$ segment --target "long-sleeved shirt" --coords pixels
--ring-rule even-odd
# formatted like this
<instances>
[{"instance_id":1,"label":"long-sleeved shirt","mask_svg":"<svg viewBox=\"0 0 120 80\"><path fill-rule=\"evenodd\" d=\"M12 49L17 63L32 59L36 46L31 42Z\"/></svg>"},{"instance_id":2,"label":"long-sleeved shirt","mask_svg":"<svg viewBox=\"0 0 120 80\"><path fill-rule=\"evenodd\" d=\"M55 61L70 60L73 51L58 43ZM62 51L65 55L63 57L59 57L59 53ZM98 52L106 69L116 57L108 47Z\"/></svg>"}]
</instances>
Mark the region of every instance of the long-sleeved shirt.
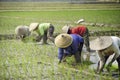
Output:
<instances>
[{"instance_id":1,"label":"long-sleeved shirt","mask_svg":"<svg viewBox=\"0 0 120 80\"><path fill-rule=\"evenodd\" d=\"M86 27L82 25L83 26L80 26L74 27L70 29L70 34L77 34L83 37L84 34L86 30Z\"/></svg>"},{"instance_id":2,"label":"long-sleeved shirt","mask_svg":"<svg viewBox=\"0 0 120 80\"><path fill-rule=\"evenodd\" d=\"M59 48L58 51L58 57L61 61L62 59L64 54L69 54L67 55L71 54L75 54L78 50L80 43L84 43L84 41L82 37L76 34L70 34L70 35L73 39L73 41L71 45L65 48Z\"/></svg>"},{"instance_id":3,"label":"long-sleeved shirt","mask_svg":"<svg viewBox=\"0 0 120 80\"><path fill-rule=\"evenodd\" d=\"M23 36L26 37L24 36L29 36L30 34L29 27L24 25L20 25L16 27L15 30L15 34L20 37L23 38Z\"/></svg>"},{"instance_id":4,"label":"long-sleeved shirt","mask_svg":"<svg viewBox=\"0 0 120 80\"><path fill-rule=\"evenodd\" d=\"M111 55L111 54L115 53L115 56L114 56L116 60L117 58L120 54L120 38L115 36L111 36L111 37L113 41L111 46L101 51L102 50L97 50L97 51L99 54L99 56L101 59L105 56ZM97 44L96 43L96 45L97 45Z\"/></svg>"},{"instance_id":5,"label":"long-sleeved shirt","mask_svg":"<svg viewBox=\"0 0 120 80\"><path fill-rule=\"evenodd\" d=\"M107 64L110 65L116 60L119 61L117 59L119 58L120 54L120 38L115 36L111 36L112 40L113 40L112 45L107 48L103 50L97 50L100 60L100 64L99 69L100 71L104 65L105 61L105 56L109 56L113 54L114 54L112 58L109 59L111 59L109 63ZM120 67L119 65L118 68ZM96 45L97 45L97 44L96 43ZM119 64L119 63L118 62L118 64Z\"/></svg>"},{"instance_id":6,"label":"long-sleeved shirt","mask_svg":"<svg viewBox=\"0 0 120 80\"><path fill-rule=\"evenodd\" d=\"M42 23L40 24L39 25L37 30L36 30L38 34L42 36L43 34L44 36L44 32L50 27L50 23Z\"/></svg>"}]
</instances>

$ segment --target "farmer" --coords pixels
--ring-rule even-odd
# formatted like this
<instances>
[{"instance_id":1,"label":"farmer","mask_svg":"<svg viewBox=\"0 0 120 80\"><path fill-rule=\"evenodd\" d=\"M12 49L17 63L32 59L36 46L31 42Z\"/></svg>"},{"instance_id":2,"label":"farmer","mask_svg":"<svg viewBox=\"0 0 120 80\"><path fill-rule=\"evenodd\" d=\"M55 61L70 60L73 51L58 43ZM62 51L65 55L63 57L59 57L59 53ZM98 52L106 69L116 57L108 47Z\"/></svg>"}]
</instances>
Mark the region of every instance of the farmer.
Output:
<instances>
[{"instance_id":1,"label":"farmer","mask_svg":"<svg viewBox=\"0 0 120 80\"><path fill-rule=\"evenodd\" d=\"M23 39L28 36L30 35L29 27L28 26L20 25L15 28L15 33L17 37L18 38Z\"/></svg>"},{"instance_id":2,"label":"farmer","mask_svg":"<svg viewBox=\"0 0 120 80\"><path fill-rule=\"evenodd\" d=\"M108 72L109 70L109 68L116 59L118 63L119 75L120 73L120 38L119 38L115 36L108 36L110 37L106 36L102 36L104 37L100 37L92 41L90 47L92 48L90 49L96 50L100 58L99 63L98 61L97 73L100 73L103 69L107 60L108 59L110 55L114 54L113 58L112 59L108 64L107 67Z\"/></svg>"},{"instance_id":3,"label":"farmer","mask_svg":"<svg viewBox=\"0 0 120 80\"><path fill-rule=\"evenodd\" d=\"M82 25L76 26L77 27L72 27L68 25L67 25L63 27L62 30L64 33L73 34L77 34L84 38L84 43L88 52L89 53L90 51L90 46L89 48L90 43L89 42L89 32L88 28ZM90 54L88 54L87 53L87 57L88 61L90 57ZM80 20L79 23L84 21L82 20Z\"/></svg>"},{"instance_id":4,"label":"farmer","mask_svg":"<svg viewBox=\"0 0 120 80\"><path fill-rule=\"evenodd\" d=\"M69 34L71 35L65 33L58 35L55 39L55 44L59 49L58 48L58 53L59 63L63 62L67 56L72 56L73 54L76 61L76 63L80 63L81 61L81 53L84 41L82 37L76 34Z\"/></svg>"},{"instance_id":5,"label":"farmer","mask_svg":"<svg viewBox=\"0 0 120 80\"><path fill-rule=\"evenodd\" d=\"M54 42L54 38L52 37L53 35L54 30L54 26L50 23L40 23L42 24L36 23L31 23L29 29L30 32L35 31L38 33L37 40L38 41L42 40L40 39L43 38L43 44L47 44L47 39L49 39L53 42Z\"/></svg>"},{"instance_id":6,"label":"farmer","mask_svg":"<svg viewBox=\"0 0 120 80\"><path fill-rule=\"evenodd\" d=\"M89 41L89 32L88 28L82 25L74 27L72 27L68 25L67 25L63 27L62 30L64 33L73 34L77 34L83 37L84 38L84 42L88 52L90 52Z\"/></svg>"}]
</instances>

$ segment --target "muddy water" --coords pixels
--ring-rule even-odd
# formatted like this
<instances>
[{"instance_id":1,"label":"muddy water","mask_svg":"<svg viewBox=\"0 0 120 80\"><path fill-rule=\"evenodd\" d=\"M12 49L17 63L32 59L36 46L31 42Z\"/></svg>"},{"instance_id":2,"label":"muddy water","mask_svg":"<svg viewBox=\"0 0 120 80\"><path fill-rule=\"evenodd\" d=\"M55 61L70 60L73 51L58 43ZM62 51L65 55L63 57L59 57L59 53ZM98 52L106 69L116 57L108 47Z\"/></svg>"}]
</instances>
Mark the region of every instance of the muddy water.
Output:
<instances>
[{"instance_id":1,"label":"muddy water","mask_svg":"<svg viewBox=\"0 0 120 80\"><path fill-rule=\"evenodd\" d=\"M87 54L90 54L90 60L89 58L90 62L94 63L88 66L90 67L88 68L92 69L96 69L97 68L97 64L99 60L99 58L95 51L88 53L86 51L82 53L83 55L83 59L86 60L87 58Z\"/></svg>"}]
</instances>

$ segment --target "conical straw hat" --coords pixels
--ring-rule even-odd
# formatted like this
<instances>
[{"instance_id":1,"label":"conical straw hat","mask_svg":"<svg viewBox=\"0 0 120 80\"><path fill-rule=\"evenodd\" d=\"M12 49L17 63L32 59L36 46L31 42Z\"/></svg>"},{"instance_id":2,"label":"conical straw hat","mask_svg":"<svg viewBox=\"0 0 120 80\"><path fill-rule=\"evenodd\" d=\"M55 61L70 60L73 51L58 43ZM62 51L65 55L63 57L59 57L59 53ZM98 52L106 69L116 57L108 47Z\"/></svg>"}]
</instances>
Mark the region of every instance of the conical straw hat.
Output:
<instances>
[{"instance_id":1,"label":"conical straw hat","mask_svg":"<svg viewBox=\"0 0 120 80\"><path fill-rule=\"evenodd\" d=\"M29 27L29 31L33 31L38 27L39 23L31 23Z\"/></svg>"},{"instance_id":2,"label":"conical straw hat","mask_svg":"<svg viewBox=\"0 0 120 80\"><path fill-rule=\"evenodd\" d=\"M102 50L112 45L112 38L108 36L103 36L99 37L96 39L92 41L91 40L90 47L91 49L96 50Z\"/></svg>"},{"instance_id":3,"label":"conical straw hat","mask_svg":"<svg viewBox=\"0 0 120 80\"><path fill-rule=\"evenodd\" d=\"M76 22L78 24L84 22L84 19L81 19Z\"/></svg>"},{"instance_id":4,"label":"conical straw hat","mask_svg":"<svg viewBox=\"0 0 120 80\"><path fill-rule=\"evenodd\" d=\"M65 48L71 45L73 40L71 36L68 34L63 33L63 34L58 35L55 39L55 45L60 48Z\"/></svg>"},{"instance_id":5,"label":"conical straw hat","mask_svg":"<svg viewBox=\"0 0 120 80\"><path fill-rule=\"evenodd\" d=\"M63 26L62 30L64 33L68 33L68 31L70 27L71 26L65 25L67 26Z\"/></svg>"}]
</instances>

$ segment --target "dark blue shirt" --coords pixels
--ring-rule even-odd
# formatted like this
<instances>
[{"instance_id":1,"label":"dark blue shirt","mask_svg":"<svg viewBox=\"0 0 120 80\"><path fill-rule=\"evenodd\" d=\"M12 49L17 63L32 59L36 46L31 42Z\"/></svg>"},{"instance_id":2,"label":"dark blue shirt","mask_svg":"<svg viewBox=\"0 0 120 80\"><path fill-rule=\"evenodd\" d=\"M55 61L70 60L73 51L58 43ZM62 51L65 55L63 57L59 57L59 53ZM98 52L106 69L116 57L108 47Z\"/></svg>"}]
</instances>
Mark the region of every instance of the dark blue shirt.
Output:
<instances>
[{"instance_id":1,"label":"dark blue shirt","mask_svg":"<svg viewBox=\"0 0 120 80\"><path fill-rule=\"evenodd\" d=\"M64 54L69 54L67 55L71 54L75 54L78 50L80 43L84 43L84 39L80 36L76 34L70 34L71 37L72 35L73 40L72 44L69 46L65 48L59 48L58 51L58 58L61 60Z\"/></svg>"}]
</instances>

